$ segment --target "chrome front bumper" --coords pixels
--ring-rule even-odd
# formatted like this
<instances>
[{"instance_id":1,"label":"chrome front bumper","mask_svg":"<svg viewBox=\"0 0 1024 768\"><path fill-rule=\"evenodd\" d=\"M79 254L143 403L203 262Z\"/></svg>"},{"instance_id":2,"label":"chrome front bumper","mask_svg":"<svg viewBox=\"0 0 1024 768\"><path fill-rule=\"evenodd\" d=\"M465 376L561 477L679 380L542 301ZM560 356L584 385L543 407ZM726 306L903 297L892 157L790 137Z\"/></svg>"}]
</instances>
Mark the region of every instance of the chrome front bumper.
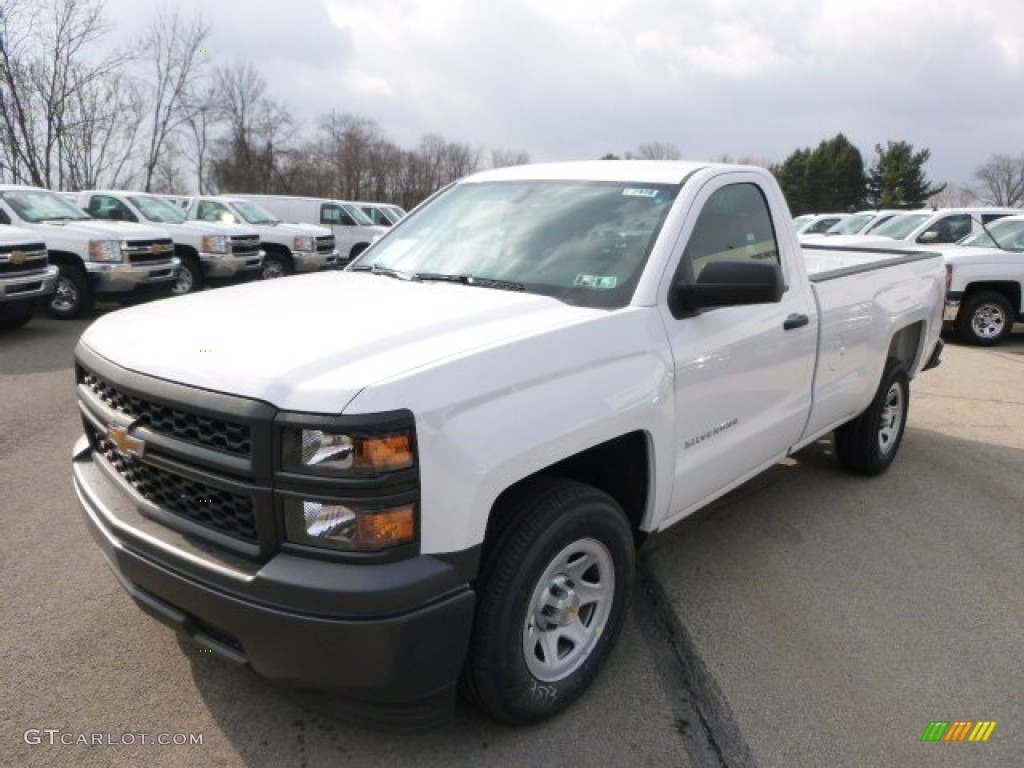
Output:
<instances>
[{"instance_id":1,"label":"chrome front bumper","mask_svg":"<svg viewBox=\"0 0 1024 768\"><path fill-rule=\"evenodd\" d=\"M227 254L200 252L199 254L204 276L208 278L230 278L256 272L260 267L266 251L261 250L257 253L249 252L238 254Z\"/></svg>"},{"instance_id":2,"label":"chrome front bumper","mask_svg":"<svg viewBox=\"0 0 1024 768\"><path fill-rule=\"evenodd\" d=\"M127 264L113 264L87 263L86 268L93 292L97 294L128 294L147 286L173 282L176 278L180 262L178 258L174 257L161 262L135 265Z\"/></svg>"},{"instance_id":3,"label":"chrome front bumper","mask_svg":"<svg viewBox=\"0 0 1024 768\"><path fill-rule=\"evenodd\" d=\"M51 265L33 274L0 279L0 303L29 300L55 293L58 270L56 266Z\"/></svg>"}]
</instances>

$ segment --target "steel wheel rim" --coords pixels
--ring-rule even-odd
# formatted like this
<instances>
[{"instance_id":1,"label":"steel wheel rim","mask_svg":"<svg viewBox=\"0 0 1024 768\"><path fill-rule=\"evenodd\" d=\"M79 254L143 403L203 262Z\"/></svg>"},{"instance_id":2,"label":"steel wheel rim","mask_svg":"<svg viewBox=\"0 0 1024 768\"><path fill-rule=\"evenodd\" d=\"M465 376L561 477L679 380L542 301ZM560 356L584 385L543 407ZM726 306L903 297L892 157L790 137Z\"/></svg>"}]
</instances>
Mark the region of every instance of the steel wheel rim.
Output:
<instances>
[{"instance_id":1,"label":"steel wheel rim","mask_svg":"<svg viewBox=\"0 0 1024 768\"><path fill-rule=\"evenodd\" d=\"M181 295L186 294L192 291L194 284L192 273L189 269L183 266L180 269L178 277L171 292L177 295Z\"/></svg>"},{"instance_id":2,"label":"steel wheel rim","mask_svg":"<svg viewBox=\"0 0 1024 768\"><path fill-rule=\"evenodd\" d=\"M52 307L57 311L66 312L73 309L77 301L77 289L73 281L63 275L59 275L57 281L56 292L51 303Z\"/></svg>"},{"instance_id":3,"label":"steel wheel rim","mask_svg":"<svg viewBox=\"0 0 1024 768\"><path fill-rule=\"evenodd\" d=\"M283 265L275 261L270 261L263 266L261 275L262 279L272 279L282 277L284 273Z\"/></svg>"},{"instance_id":4,"label":"steel wheel rim","mask_svg":"<svg viewBox=\"0 0 1024 768\"><path fill-rule=\"evenodd\" d=\"M898 382L893 382L886 394L882 410L878 435L878 445L882 454L886 455L892 451L900 433L903 417L904 396L903 389Z\"/></svg>"},{"instance_id":5,"label":"steel wheel rim","mask_svg":"<svg viewBox=\"0 0 1024 768\"><path fill-rule=\"evenodd\" d=\"M985 303L977 307L972 316L972 326L975 333L979 338L990 339L999 336L1002 332L1006 323L1006 317L1001 307L993 303Z\"/></svg>"},{"instance_id":6,"label":"steel wheel rim","mask_svg":"<svg viewBox=\"0 0 1024 768\"><path fill-rule=\"evenodd\" d=\"M523 629L522 646L527 668L536 679L545 682L555 682L572 674L585 662L599 642L610 614L615 594L615 578L614 563L610 550L601 542L594 539L582 539L567 546L554 557L536 583L528 605Z\"/></svg>"}]
</instances>

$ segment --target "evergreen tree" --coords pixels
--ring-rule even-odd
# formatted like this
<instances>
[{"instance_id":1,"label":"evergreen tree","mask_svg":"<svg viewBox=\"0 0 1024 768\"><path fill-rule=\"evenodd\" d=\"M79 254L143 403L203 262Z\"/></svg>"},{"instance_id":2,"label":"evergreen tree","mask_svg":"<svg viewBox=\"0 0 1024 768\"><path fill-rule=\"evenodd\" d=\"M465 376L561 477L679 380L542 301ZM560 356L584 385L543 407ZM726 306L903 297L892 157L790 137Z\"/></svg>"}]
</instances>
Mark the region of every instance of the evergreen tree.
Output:
<instances>
[{"instance_id":1,"label":"evergreen tree","mask_svg":"<svg viewBox=\"0 0 1024 768\"><path fill-rule=\"evenodd\" d=\"M770 170L776 178L788 203L791 212L794 216L814 211L809 194L807 181L808 171L808 164L811 154L809 149L797 149L780 165L772 166Z\"/></svg>"},{"instance_id":2,"label":"evergreen tree","mask_svg":"<svg viewBox=\"0 0 1024 768\"><path fill-rule=\"evenodd\" d=\"M807 165L807 190L810 201L817 212L842 212L859 210L864 204L866 182L863 160L860 151L841 133L829 140L822 141L810 156Z\"/></svg>"},{"instance_id":3,"label":"evergreen tree","mask_svg":"<svg viewBox=\"0 0 1024 768\"><path fill-rule=\"evenodd\" d=\"M921 207L931 197L942 192L947 185L943 184L933 186L925 176L923 166L930 158L930 150L926 148L915 152L913 145L902 141L888 141L886 148L876 144L877 158L868 175L868 201L875 208L912 208Z\"/></svg>"}]
</instances>

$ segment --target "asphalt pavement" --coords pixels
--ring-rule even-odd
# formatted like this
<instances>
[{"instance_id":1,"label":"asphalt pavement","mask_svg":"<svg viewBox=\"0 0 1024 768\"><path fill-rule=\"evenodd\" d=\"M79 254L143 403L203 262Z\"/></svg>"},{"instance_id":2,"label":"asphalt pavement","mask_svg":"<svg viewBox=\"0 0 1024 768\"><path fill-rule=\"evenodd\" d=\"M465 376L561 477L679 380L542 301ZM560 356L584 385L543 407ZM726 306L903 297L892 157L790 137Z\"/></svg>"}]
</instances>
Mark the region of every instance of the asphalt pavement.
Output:
<instances>
[{"instance_id":1,"label":"asphalt pavement","mask_svg":"<svg viewBox=\"0 0 1024 768\"><path fill-rule=\"evenodd\" d=\"M428 733L395 735L354 727L297 705L252 675L179 643L172 632L140 612L113 579L85 527L70 481L70 452L79 430L70 352L88 320L65 322L36 318L25 329L0 335L0 538L2 549L0 656L0 764L15 766L575 766L1017 766L1024 763L1024 518L1024 334L991 351L950 345L943 366L913 384L910 424L901 453L889 474L869 481L840 472L825 441L810 447L678 526L642 562L626 632L592 691L564 715L538 726L515 729L496 724L463 705L451 725ZM997 721L987 743L920 741L929 721Z\"/></svg>"}]
</instances>

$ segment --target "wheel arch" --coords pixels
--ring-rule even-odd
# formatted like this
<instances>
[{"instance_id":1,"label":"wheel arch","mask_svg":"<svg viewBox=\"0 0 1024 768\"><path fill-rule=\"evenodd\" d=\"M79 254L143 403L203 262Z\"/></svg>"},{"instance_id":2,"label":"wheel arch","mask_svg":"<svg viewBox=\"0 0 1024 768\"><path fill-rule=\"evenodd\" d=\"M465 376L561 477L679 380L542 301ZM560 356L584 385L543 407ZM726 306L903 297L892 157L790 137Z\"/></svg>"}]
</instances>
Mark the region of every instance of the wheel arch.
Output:
<instances>
[{"instance_id":1,"label":"wheel arch","mask_svg":"<svg viewBox=\"0 0 1024 768\"><path fill-rule=\"evenodd\" d=\"M57 265L61 264L66 265L76 266L84 269L85 264L82 258L77 254L72 252L60 250L48 250L49 263Z\"/></svg>"},{"instance_id":2,"label":"wheel arch","mask_svg":"<svg viewBox=\"0 0 1024 768\"><path fill-rule=\"evenodd\" d=\"M1020 282L1008 280L1004 281L985 281L971 282L965 287L961 301L961 305L973 295L985 291L989 291L1001 294L1009 301L1014 312L1019 315L1022 310L1022 287Z\"/></svg>"},{"instance_id":3,"label":"wheel arch","mask_svg":"<svg viewBox=\"0 0 1024 768\"><path fill-rule=\"evenodd\" d=\"M909 376L915 371L924 352L922 344L925 337L923 321L918 321L902 328L895 333L890 341L889 348L887 354L887 360L894 359L900 363Z\"/></svg>"},{"instance_id":4,"label":"wheel arch","mask_svg":"<svg viewBox=\"0 0 1024 768\"><path fill-rule=\"evenodd\" d=\"M518 511L514 504L515 497L527 486L540 478L557 478L576 481L597 488L612 497L622 508L634 537L634 542L638 548L646 536L640 527L645 517L653 490L651 443L650 437L644 431L634 431L593 446L556 462L522 478L499 494L489 512L482 550L482 562L493 551L503 534L517 518Z\"/></svg>"}]
</instances>

